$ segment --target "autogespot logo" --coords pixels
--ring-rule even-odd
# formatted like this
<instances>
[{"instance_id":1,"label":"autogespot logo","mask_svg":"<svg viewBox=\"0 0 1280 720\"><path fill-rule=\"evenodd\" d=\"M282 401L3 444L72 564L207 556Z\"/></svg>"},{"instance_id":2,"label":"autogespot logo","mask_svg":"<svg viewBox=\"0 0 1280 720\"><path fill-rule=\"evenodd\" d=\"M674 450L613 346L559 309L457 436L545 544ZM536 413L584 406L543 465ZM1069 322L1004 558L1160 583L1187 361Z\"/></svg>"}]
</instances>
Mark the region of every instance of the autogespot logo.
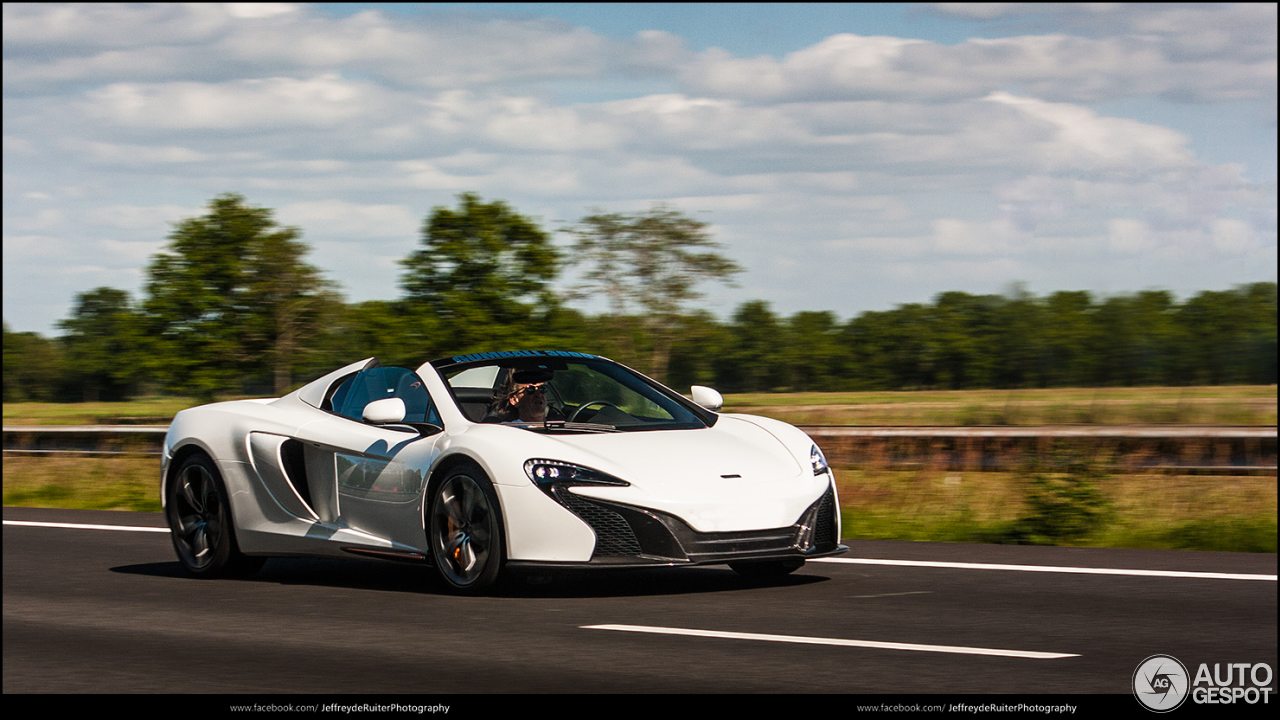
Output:
<instances>
[{"instance_id":1,"label":"autogespot logo","mask_svg":"<svg viewBox=\"0 0 1280 720\"><path fill-rule=\"evenodd\" d=\"M1133 692L1140 703L1149 710L1162 713L1176 709L1186 700L1189 683L1189 675L1184 665L1174 657L1166 655L1153 655L1142 662L1134 673L1132 681Z\"/></svg>"}]
</instances>

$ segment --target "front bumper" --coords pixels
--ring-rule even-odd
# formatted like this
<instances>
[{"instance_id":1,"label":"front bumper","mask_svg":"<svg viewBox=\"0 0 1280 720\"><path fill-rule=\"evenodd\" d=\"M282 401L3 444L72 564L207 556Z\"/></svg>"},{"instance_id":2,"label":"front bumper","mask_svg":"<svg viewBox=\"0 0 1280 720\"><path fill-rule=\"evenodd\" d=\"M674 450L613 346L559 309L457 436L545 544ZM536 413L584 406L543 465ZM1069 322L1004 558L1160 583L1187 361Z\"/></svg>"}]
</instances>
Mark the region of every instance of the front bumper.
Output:
<instances>
[{"instance_id":1,"label":"front bumper","mask_svg":"<svg viewBox=\"0 0 1280 720\"><path fill-rule=\"evenodd\" d=\"M512 567L622 567L702 565L744 561L817 558L846 552L848 548L838 543L835 494L831 487L790 526L772 529L734 532L698 532L678 517L667 513L578 495L558 486L552 493L553 497L591 527L596 536L595 549L588 563L512 561L507 564Z\"/></svg>"}]
</instances>

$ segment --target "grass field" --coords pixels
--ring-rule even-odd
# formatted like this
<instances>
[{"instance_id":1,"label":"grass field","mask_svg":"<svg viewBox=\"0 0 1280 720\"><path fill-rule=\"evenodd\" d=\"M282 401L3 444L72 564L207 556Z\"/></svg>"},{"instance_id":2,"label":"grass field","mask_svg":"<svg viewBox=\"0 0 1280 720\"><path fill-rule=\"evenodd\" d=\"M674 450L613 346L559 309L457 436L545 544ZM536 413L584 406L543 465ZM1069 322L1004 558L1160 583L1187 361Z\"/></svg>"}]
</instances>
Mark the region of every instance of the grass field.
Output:
<instances>
[{"instance_id":1,"label":"grass field","mask_svg":"<svg viewBox=\"0 0 1280 720\"><path fill-rule=\"evenodd\" d=\"M922 425L929 426L1164 423L1226 425L1275 425L1277 421L1277 387L1273 386L1222 386L1123 388L1072 388L1003 390L827 393L766 393L726 395L724 411L760 414L800 425ZM148 418L160 424L182 409L198 403L188 398L154 398L116 403L5 403L2 416L5 425L46 424L110 424L122 418Z\"/></svg>"},{"instance_id":2,"label":"grass field","mask_svg":"<svg viewBox=\"0 0 1280 720\"><path fill-rule=\"evenodd\" d=\"M1036 488L1031 474L1017 473L836 469L846 538L949 542L1028 543L1078 546L1259 552L1277 552L1277 484L1275 476L1141 475L1099 475L1082 484L1096 493L1091 504L1077 500L1081 486L1069 484L1067 475L1048 478L1061 490L1054 501L1036 507L1029 501Z\"/></svg>"},{"instance_id":3,"label":"grass field","mask_svg":"<svg viewBox=\"0 0 1280 720\"><path fill-rule=\"evenodd\" d=\"M159 488L160 456L140 455L122 455L109 457L35 456L3 457L3 502L4 506L46 507L80 509L151 511L160 511Z\"/></svg>"},{"instance_id":4,"label":"grass field","mask_svg":"<svg viewBox=\"0 0 1280 720\"><path fill-rule=\"evenodd\" d=\"M1079 496L1079 486L1063 486L1069 502L1035 508L1029 501L1030 475L1016 473L876 470L836 468L846 538L963 542L1036 543L1083 546L1276 552L1277 524L1277 486L1275 476L1257 477L1243 476L1113 475L1087 478L1096 494L1092 503L1084 502L1089 522L1078 522L1083 516L1069 498ZM121 456L104 458L6 457L3 462L3 504L13 506L159 511L157 458L148 456Z\"/></svg>"},{"instance_id":5,"label":"grass field","mask_svg":"<svg viewBox=\"0 0 1280 720\"><path fill-rule=\"evenodd\" d=\"M199 404L190 398L176 397L141 398L125 402L44 403L29 402L19 403L5 403L3 407L3 425L80 425L113 424L125 418L142 419L159 424L166 424L178 411Z\"/></svg>"}]
</instances>

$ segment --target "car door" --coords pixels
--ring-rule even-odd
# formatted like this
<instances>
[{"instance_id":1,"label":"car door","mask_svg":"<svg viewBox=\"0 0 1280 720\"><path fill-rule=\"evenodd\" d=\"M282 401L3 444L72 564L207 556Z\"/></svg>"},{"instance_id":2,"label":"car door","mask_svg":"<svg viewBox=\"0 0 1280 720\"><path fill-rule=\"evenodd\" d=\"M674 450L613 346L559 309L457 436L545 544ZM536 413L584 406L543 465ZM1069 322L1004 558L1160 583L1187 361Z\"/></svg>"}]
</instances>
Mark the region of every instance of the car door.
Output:
<instances>
[{"instance_id":1,"label":"car door","mask_svg":"<svg viewBox=\"0 0 1280 720\"><path fill-rule=\"evenodd\" d=\"M305 444L306 469L315 511L324 524L346 528L368 536L368 547L405 550L425 547L421 505L427 471L439 452L436 446L439 434L425 436L418 430L400 425L377 425L363 421L363 410L369 403L386 398L399 398L406 403L406 422L442 424L434 404L418 375L404 368L381 367L364 370L342 383L325 407L329 414L298 429L297 438Z\"/></svg>"}]
</instances>

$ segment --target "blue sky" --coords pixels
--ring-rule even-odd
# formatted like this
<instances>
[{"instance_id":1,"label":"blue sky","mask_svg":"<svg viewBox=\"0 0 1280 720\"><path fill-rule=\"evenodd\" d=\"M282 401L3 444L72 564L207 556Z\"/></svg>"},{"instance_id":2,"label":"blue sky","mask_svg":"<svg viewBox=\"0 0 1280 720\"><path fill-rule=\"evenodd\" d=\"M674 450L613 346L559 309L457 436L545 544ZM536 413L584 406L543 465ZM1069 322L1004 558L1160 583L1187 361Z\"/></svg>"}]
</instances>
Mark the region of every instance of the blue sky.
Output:
<instances>
[{"instance_id":1,"label":"blue sky","mask_svg":"<svg viewBox=\"0 0 1280 720\"><path fill-rule=\"evenodd\" d=\"M725 317L744 300L766 299L778 313L829 309L844 319L953 290L996 294L1019 282L1035 294L1084 289L1106 296L1159 287L1181 295L1276 278L1276 9L1274 5L462 4L424 5L6 5L4 9L4 319L11 329L53 335L79 293L106 284L140 296L146 265L176 221L201 214L210 197L234 190L303 231L314 262L354 301L398 297L399 260L415 250L421 219L465 190L507 202L552 230L596 210L632 212L662 201L707 222L727 253L746 268L736 288L708 285L705 307Z\"/></svg>"}]
</instances>

